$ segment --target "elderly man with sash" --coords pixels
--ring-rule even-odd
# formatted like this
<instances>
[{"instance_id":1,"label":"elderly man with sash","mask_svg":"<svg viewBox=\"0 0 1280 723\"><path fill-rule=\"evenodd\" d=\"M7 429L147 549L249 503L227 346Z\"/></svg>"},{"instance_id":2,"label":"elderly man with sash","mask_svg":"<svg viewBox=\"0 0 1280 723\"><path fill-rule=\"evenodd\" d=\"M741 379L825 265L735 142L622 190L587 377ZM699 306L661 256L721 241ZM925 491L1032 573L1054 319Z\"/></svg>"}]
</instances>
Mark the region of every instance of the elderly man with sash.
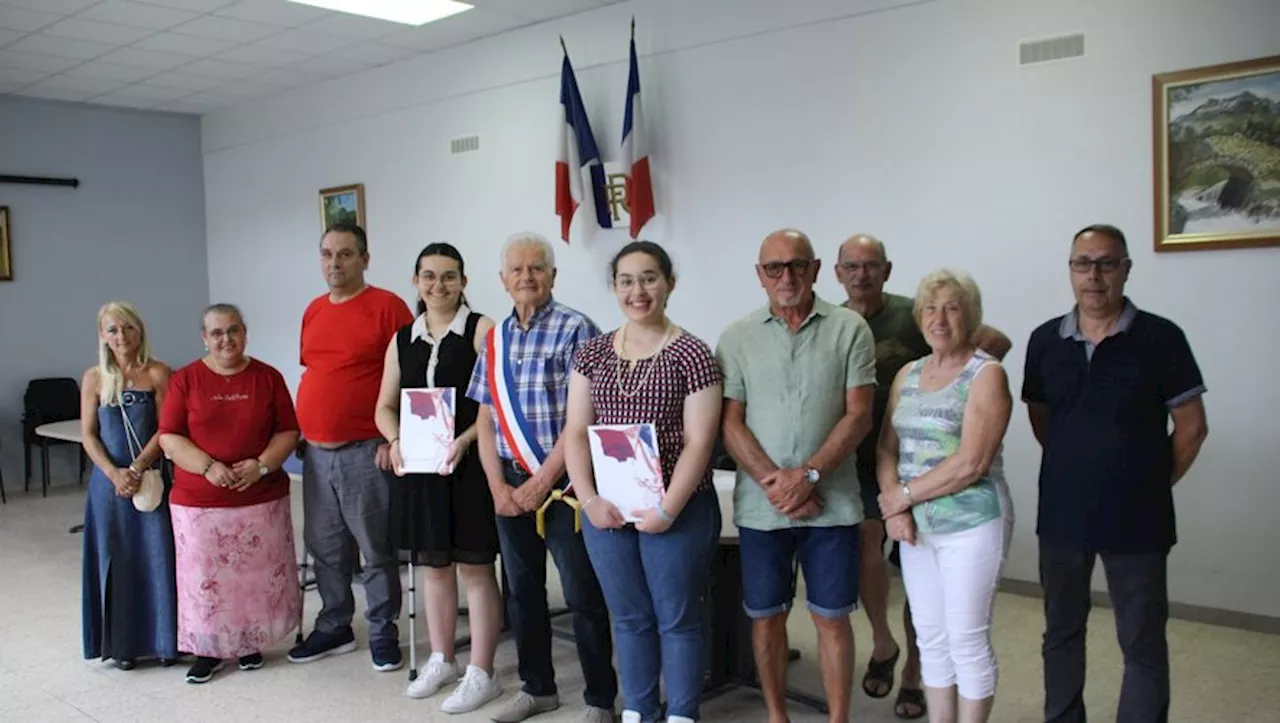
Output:
<instances>
[{"instance_id":1,"label":"elderly man with sash","mask_svg":"<svg viewBox=\"0 0 1280 723\"><path fill-rule=\"evenodd\" d=\"M588 317L553 300L552 291L556 274L553 246L539 234L524 233L511 236L502 249L500 279L514 303L513 312L487 335L485 352L477 362L466 394L480 405L476 424L480 456L494 500L503 568L509 592L508 614L516 642L522 688L492 719L497 723L513 723L560 707L552 661L552 635L546 589L546 554L549 549L559 571L565 600L571 612L578 654L586 682L584 723L612 723L617 692L608 609L580 534L579 505L565 476L564 450L559 438L564 425L572 364L577 351L600 331Z\"/></svg>"}]
</instances>

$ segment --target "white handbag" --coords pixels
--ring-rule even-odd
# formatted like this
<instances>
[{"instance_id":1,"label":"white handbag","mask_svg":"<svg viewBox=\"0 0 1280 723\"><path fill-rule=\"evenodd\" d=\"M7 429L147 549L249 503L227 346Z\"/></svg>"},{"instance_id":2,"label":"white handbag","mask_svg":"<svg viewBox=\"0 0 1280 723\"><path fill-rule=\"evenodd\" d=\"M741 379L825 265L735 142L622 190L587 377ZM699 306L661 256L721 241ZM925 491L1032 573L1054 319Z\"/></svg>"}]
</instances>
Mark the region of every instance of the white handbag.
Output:
<instances>
[{"instance_id":1,"label":"white handbag","mask_svg":"<svg viewBox=\"0 0 1280 723\"><path fill-rule=\"evenodd\" d=\"M164 498L164 482L160 470L152 468L142 471L140 486L131 499L137 511L148 512L156 510ZM133 462L142 452L143 446L137 436L123 404L120 408L125 427L127 440Z\"/></svg>"}]
</instances>

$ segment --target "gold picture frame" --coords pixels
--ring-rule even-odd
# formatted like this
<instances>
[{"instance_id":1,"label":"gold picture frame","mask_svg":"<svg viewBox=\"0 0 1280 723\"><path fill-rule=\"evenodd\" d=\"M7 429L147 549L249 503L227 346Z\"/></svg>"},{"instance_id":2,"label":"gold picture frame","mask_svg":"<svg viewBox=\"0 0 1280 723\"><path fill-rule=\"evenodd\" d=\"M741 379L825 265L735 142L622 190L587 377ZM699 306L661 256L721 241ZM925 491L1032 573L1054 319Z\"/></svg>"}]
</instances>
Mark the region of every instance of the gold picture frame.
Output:
<instances>
[{"instance_id":1,"label":"gold picture frame","mask_svg":"<svg viewBox=\"0 0 1280 723\"><path fill-rule=\"evenodd\" d=\"M353 184L322 189L319 194L322 229L326 229L336 223L355 223L363 228L366 226L365 217L364 188L362 183Z\"/></svg>"},{"instance_id":2,"label":"gold picture frame","mask_svg":"<svg viewBox=\"0 0 1280 723\"><path fill-rule=\"evenodd\" d=\"M11 241L10 216L9 207L0 205L0 281L13 281L13 271Z\"/></svg>"},{"instance_id":3,"label":"gold picture frame","mask_svg":"<svg viewBox=\"0 0 1280 723\"><path fill-rule=\"evenodd\" d=\"M1280 245L1280 55L1154 75L1152 79L1154 164L1154 246L1156 252L1260 247Z\"/></svg>"}]
</instances>

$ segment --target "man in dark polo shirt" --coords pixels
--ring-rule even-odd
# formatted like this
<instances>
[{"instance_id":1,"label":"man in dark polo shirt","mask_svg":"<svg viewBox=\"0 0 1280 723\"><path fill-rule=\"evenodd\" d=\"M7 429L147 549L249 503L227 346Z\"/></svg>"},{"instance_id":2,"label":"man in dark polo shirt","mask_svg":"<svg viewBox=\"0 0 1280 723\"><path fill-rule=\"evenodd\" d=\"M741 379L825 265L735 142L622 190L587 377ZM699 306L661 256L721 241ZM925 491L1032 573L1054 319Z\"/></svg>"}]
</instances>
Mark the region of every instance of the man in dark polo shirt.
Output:
<instances>
[{"instance_id":1,"label":"man in dark polo shirt","mask_svg":"<svg viewBox=\"0 0 1280 723\"><path fill-rule=\"evenodd\" d=\"M895 665L900 653L888 623L889 577L883 547L887 538L878 504L880 490L876 472L876 450L893 380L903 366L931 353L913 314L914 298L883 291L893 269L882 241L870 235L859 233L848 238L839 248L836 275L848 295L844 306L862 315L871 329L875 344L877 386L873 402L872 429L863 439L856 452L856 465L864 511L860 542L859 593L873 629L873 648L861 686L867 696L882 699L892 691ZM907 656L902 673L902 684L894 706L896 716L908 719L921 717L927 712L920 677L919 652L908 606L904 603L903 615ZM977 347L1002 360L1012 346L1006 334L984 324L974 338ZM897 542L889 559L897 564Z\"/></svg>"},{"instance_id":2,"label":"man in dark polo shirt","mask_svg":"<svg viewBox=\"0 0 1280 723\"><path fill-rule=\"evenodd\" d=\"M1166 623L1168 613L1166 559L1176 540L1172 487L1191 467L1208 432L1201 395L1207 390L1183 331L1171 321L1138 309L1123 293L1132 265L1121 230L1100 224L1084 229L1074 237L1069 264L1076 305L1073 311L1044 323L1031 334L1027 352L1023 392L1036 438L1044 448L1039 481L1040 575L1045 597L1046 632L1043 643L1046 722L1085 722L1083 695L1086 669L1085 629L1090 607L1090 581L1096 557L1102 557L1125 665L1117 719L1126 723L1167 722L1170 694Z\"/></svg>"}]
</instances>

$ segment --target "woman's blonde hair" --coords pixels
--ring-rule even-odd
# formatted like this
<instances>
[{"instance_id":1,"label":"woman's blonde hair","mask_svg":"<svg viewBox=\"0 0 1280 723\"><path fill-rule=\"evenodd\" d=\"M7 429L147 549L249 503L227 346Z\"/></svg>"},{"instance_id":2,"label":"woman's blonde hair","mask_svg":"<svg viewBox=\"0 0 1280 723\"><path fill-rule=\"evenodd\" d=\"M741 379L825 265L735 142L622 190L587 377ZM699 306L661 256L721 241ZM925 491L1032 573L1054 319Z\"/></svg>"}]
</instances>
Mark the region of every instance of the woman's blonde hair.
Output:
<instances>
[{"instance_id":1,"label":"woman's blonde hair","mask_svg":"<svg viewBox=\"0 0 1280 723\"><path fill-rule=\"evenodd\" d=\"M923 309L942 289L950 288L956 291L962 311L962 316L965 327L966 340L972 341L982 324L983 313L981 294L976 282L969 275L962 271L943 268L926 275L920 283L914 300L913 313L917 325L921 324Z\"/></svg>"},{"instance_id":2,"label":"woman's blonde hair","mask_svg":"<svg viewBox=\"0 0 1280 723\"><path fill-rule=\"evenodd\" d=\"M121 321L138 329L139 335L139 343L136 354L136 362L143 367L150 362L152 354L144 324L138 311L132 304L124 301L113 301L102 306L97 315L98 329L100 333L98 342L99 398L103 404L120 406L121 402L121 394L125 384L123 372L118 365L107 343L101 336L103 320L108 315L114 316Z\"/></svg>"}]
</instances>

